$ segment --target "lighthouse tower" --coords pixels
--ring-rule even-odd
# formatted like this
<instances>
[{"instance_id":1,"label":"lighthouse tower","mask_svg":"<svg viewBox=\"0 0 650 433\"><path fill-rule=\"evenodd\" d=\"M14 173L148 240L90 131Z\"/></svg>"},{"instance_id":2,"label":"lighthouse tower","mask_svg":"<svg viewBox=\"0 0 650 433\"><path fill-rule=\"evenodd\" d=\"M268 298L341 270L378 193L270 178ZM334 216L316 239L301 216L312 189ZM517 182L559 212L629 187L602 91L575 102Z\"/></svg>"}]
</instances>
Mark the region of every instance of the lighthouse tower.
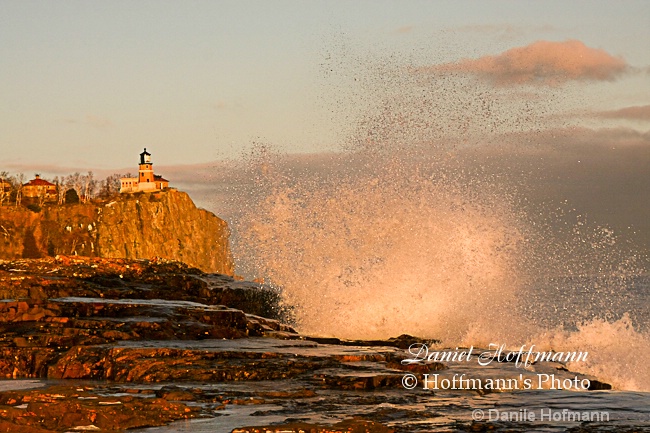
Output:
<instances>
[{"instance_id":1,"label":"lighthouse tower","mask_svg":"<svg viewBox=\"0 0 650 433\"><path fill-rule=\"evenodd\" d=\"M139 171L138 180L139 191L146 191L155 190L156 186L154 182L154 175L153 164L151 161L151 154L147 152L145 147L144 150L140 155Z\"/></svg>"}]
</instances>

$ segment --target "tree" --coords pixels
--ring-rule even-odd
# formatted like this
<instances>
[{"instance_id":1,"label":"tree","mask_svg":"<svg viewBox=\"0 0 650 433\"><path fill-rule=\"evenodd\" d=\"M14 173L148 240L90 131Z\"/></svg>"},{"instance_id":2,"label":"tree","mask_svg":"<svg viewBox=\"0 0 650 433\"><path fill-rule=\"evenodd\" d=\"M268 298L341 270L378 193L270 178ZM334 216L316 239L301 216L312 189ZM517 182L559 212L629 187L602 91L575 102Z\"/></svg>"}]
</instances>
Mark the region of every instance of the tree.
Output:
<instances>
[{"instance_id":1,"label":"tree","mask_svg":"<svg viewBox=\"0 0 650 433\"><path fill-rule=\"evenodd\" d=\"M43 206L47 197L47 190L45 187L41 187L37 189L38 206L41 207Z\"/></svg>"},{"instance_id":2,"label":"tree","mask_svg":"<svg viewBox=\"0 0 650 433\"><path fill-rule=\"evenodd\" d=\"M104 199L109 198L119 193L121 186L121 178L126 176L119 174L115 173L106 177L100 184L99 196Z\"/></svg>"},{"instance_id":3,"label":"tree","mask_svg":"<svg viewBox=\"0 0 650 433\"><path fill-rule=\"evenodd\" d=\"M8 178L9 180L9 173L5 171L1 171L3 172L0 172L0 207L11 192L6 190L6 185L5 183Z\"/></svg>"},{"instance_id":4,"label":"tree","mask_svg":"<svg viewBox=\"0 0 650 433\"><path fill-rule=\"evenodd\" d=\"M84 183L82 177L78 171L72 175L66 176L65 180L66 194L66 202L68 202L68 190L73 188L79 200L83 197L83 189Z\"/></svg>"},{"instance_id":5,"label":"tree","mask_svg":"<svg viewBox=\"0 0 650 433\"><path fill-rule=\"evenodd\" d=\"M57 190L57 201L58 205L62 205L65 201L65 191L63 179L61 179L57 176L56 175L53 182L56 186Z\"/></svg>"},{"instance_id":6,"label":"tree","mask_svg":"<svg viewBox=\"0 0 650 433\"><path fill-rule=\"evenodd\" d=\"M75 189L73 188L69 188L65 193L65 202L67 203L74 204L79 203L79 197Z\"/></svg>"},{"instance_id":7,"label":"tree","mask_svg":"<svg viewBox=\"0 0 650 433\"><path fill-rule=\"evenodd\" d=\"M82 184L83 186L82 191L83 189L82 202L86 202L90 200L94 194L94 191L96 187L96 182L94 179L94 175L92 171L88 171L87 175L81 177Z\"/></svg>"},{"instance_id":8,"label":"tree","mask_svg":"<svg viewBox=\"0 0 650 433\"><path fill-rule=\"evenodd\" d=\"M20 206L20 205L22 201L22 192L24 184L25 178L24 174L23 173L19 173L19 174L15 176L15 180L16 196L16 206Z\"/></svg>"}]
</instances>

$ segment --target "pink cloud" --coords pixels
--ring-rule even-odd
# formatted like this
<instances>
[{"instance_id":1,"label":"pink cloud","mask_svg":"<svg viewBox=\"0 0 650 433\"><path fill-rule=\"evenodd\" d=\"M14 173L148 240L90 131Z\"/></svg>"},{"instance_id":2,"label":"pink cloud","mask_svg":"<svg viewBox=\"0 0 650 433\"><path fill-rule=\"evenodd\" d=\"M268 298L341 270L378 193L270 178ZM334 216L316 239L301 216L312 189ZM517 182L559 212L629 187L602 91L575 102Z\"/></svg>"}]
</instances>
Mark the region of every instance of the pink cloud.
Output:
<instances>
[{"instance_id":1,"label":"pink cloud","mask_svg":"<svg viewBox=\"0 0 650 433\"><path fill-rule=\"evenodd\" d=\"M473 74L500 85L530 84L545 85L554 85L573 80L614 80L630 68L622 58L615 57L600 49L591 48L576 39L562 42L538 41L526 46L513 48L495 56L486 56L476 59L466 59L449 63L419 69L425 72L462 73Z\"/></svg>"},{"instance_id":2,"label":"pink cloud","mask_svg":"<svg viewBox=\"0 0 650 433\"><path fill-rule=\"evenodd\" d=\"M400 34L408 33L412 32L414 30L414 26L410 25L406 26L399 27L396 31L398 33L402 33Z\"/></svg>"},{"instance_id":3,"label":"pink cloud","mask_svg":"<svg viewBox=\"0 0 650 433\"><path fill-rule=\"evenodd\" d=\"M639 120L650 121L650 105L646 105L642 106L634 106L622 108L617 110L605 111L598 113L598 116L607 118L618 119Z\"/></svg>"}]
</instances>

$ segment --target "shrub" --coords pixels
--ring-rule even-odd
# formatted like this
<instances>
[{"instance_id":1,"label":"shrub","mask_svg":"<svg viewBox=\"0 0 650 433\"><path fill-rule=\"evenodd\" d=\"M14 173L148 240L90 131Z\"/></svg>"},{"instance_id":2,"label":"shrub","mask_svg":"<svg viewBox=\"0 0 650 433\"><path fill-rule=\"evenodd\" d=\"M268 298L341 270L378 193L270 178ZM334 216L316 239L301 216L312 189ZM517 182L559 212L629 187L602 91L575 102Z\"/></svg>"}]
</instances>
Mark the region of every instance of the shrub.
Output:
<instances>
[{"instance_id":1,"label":"shrub","mask_svg":"<svg viewBox=\"0 0 650 433\"><path fill-rule=\"evenodd\" d=\"M36 213L38 213L41 211L41 207L37 204L33 203L32 204L28 204L26 207L30 210Z\"/></svg>"},{"instance_id":2,"label":"shrub","mask_svg":"<svg viewBox=\"0 0 650 433\"><path fill-rule=\"evenodd\" d=\"M80 203L79 202L79 197L77 193L73 188L69 189L65 192L65 203L70 204Z\"/></svg>"}]
</instances>

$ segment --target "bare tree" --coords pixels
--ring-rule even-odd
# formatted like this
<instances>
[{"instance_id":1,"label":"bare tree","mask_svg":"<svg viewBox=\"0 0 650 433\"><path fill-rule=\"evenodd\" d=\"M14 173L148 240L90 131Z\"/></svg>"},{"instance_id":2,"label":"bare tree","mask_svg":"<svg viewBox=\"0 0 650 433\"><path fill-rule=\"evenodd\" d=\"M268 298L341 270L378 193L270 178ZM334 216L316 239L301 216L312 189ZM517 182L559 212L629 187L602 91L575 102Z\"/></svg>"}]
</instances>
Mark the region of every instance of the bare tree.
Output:
<instances>
[{"instance_id":1,"label":"bare tree","mask_svg":"<svg viewBox=\"0 0 650 433\"><path fill-rule=\"evenodd\" d=\"M66 176L66 190L71 188L75 190L80 200L83 201L83 192L84 182L79 172L77 172L71 175Z\"/></svg>"},{"instance_id":2,"label":"bare tree","mask_svg":"<svg viewBox=\"0 0 650 433\"><path fill-rule=\"evenodd\" d=\"M20 206L20 205L22 201L22 192L24 184L25 178L24 174L23 173L19 173L19 174L15 176L16 199L16 206Z\"/></svg>"},{"instance_id":3,"label":"bare tree","mask_svg":"<svg viewBox=\"0 0 650 433\"><path fill-rule=\"evenodd\" d=\"M100 186L99 196L104 199L109 198L119 193L121 186L121 178L127 176L116 173L106 177L101 183Z\"/></svg>"},{"instance_id":4,"label":"bare tree","mask_svg":"<svg viewBox=\"0 0 650 433\"><path fill-rule=\"evenodd\" d=\"M62 177L61 181L63 188L65 192L64 193L68 190L72 188L72 182L71 175L66 176ZM65 197L64 200L65 202Z\"/></svg>"},{"instance_id":5,"label":"bare tree","mask_svg":"<svg viewBox=\"0 0 650 433\"><path fill-rule=\"evenodd\" d=\"M88 171L87 175L81 177L83 188L83 197L82 201L85 202L89 201L92 197L96 186L96 182L94 179L94 175L92 171Z\"/></svg>"},{"instance_id":6,"label":"bare tree","mask_svg":"<svg viewBox=\"0 0 650 433\"><path fill-rule=\"evenodd\" d=\"M38 187L37 188L37 192L38 206L42 207L44 204L47 198L48 191L46 186L40 186Z\"/></svg>"},{"instance_id":7,"label":"bare tree","mask_svg":"<svg viewBox=\"0 0 650 433\"><path fill-rule=\"evenodd\" d=\"M65 190L63 178L60 179L57 175L52 182L56 185L57 191L57 201L58 205L62 205L65 201L65 194L66 188Z\"/></svg>"},{"instance_id":8,"label":"bare tree","mask_svg":"<svg viewBox=\"0 0 650 433\"><path fill-rule=\"evenodd\" d=\"M9 177L9 173L5 171L1 171L3 172L0 172L0 207L8 196L10 194L9 193L6 189L6 183L5 185L6 179L10 178Z\"/></svg>"}]
</instances>

